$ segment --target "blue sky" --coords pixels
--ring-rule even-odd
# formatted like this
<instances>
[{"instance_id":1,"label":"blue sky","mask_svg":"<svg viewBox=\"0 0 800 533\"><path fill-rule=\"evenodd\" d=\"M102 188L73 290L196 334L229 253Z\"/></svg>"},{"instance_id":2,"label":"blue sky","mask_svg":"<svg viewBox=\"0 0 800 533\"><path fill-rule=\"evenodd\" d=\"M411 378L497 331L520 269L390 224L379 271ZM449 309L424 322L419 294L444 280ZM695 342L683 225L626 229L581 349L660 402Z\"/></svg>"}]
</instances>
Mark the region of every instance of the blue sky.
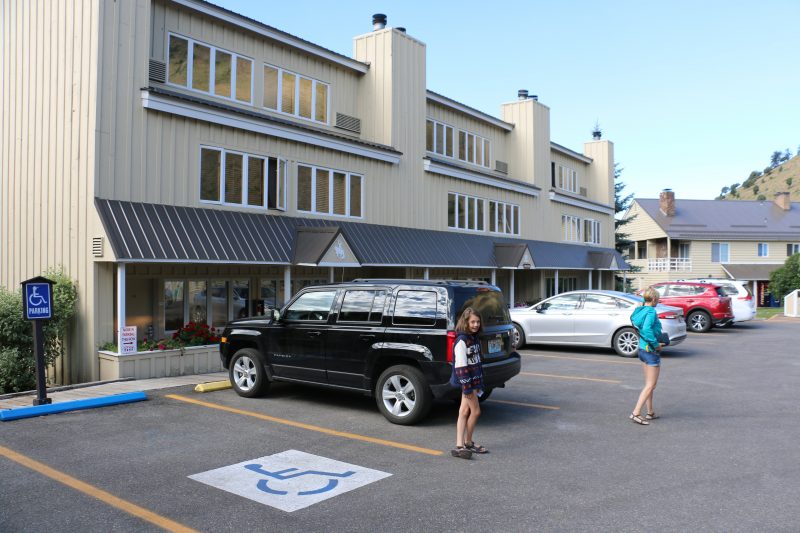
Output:
<instances>
[{"instance_id":1,"label":"blue sky","mask_svg":"<svg viewBox=\"0 0 800 533\"><path fill-rule=\"evenodd\" d=\"M712 199L724 186L743 181L752 170L764 170L773 151L789 149L796 155L800 145L800 30L800 0L762 0L758 2L704 0L659 2L638 0L525 2L423 1L414 0L374 2L357 0L276 2L245 0L214 0L219 5L348 56L352 56L352 36L370 32L372 13L386 13L389 27L401 26L427 45L427 88L498 117L501 103L516 99L517 89L527 89L551 109L551 140L580 152L597 121L605 138L613 141L626 192L642 198L656 197L663 188L673 188L677 198Z\"/></svg>"}]
</instances>

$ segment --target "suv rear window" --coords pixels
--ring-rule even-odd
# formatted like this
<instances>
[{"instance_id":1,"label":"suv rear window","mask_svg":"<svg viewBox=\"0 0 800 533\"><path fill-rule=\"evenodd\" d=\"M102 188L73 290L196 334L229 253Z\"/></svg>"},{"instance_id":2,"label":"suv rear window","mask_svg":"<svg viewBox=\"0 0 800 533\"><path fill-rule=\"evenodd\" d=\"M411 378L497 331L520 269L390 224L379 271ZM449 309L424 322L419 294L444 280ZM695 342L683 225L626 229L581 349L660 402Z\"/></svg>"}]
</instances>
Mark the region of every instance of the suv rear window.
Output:
<instances>
[{"instance_id":1,"label":"suv rear window","mask_svg":"<svg viewBox=\"0 0 800 533\"><path fill-rule=\"evenodd\" d=\"M721 296L738 296L738 290L736 286L732 284L721 284L719 288L722 292Z\"/></svg>"},{"instance_id":2,"label":"suv rear window","mask_svg":"<svg viewBox=\"0 0 800 533\"><path fill-rule=\"evenodd\" d=\"M511 321L508 309L506 305L501 292L485 288L479 287L477 288L458 288L454 289L454 303L453 308L456 312L453 318L454 322L457 322L458 318L466 307L472 307L479 313L484 327L489 327L509 324Z\"/></svg>"}]
</instances>

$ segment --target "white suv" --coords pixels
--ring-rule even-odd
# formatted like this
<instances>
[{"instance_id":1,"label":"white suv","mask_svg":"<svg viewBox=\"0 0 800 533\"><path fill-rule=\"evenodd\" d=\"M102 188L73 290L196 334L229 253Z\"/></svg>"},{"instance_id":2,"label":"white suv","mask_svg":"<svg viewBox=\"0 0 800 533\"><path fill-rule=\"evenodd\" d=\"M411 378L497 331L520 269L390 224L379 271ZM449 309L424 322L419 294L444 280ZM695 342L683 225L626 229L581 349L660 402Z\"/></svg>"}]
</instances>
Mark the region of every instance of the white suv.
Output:
<instances>
[{"instance_id":1,"label":"white suv","mask_svg":"<svg viewBox=\"0 0 800 533\"><path fill-rule=\"evenodd\" d=\"M730 296L732 309L734 316L733 323L745 322L754 319L756 312L756 305L755 300L750 289L746 283L742 281L719 278L696 278L694 279L684 279L679 281L711 283L719 286L726 296Z\"/></svg>"}]
</instances>

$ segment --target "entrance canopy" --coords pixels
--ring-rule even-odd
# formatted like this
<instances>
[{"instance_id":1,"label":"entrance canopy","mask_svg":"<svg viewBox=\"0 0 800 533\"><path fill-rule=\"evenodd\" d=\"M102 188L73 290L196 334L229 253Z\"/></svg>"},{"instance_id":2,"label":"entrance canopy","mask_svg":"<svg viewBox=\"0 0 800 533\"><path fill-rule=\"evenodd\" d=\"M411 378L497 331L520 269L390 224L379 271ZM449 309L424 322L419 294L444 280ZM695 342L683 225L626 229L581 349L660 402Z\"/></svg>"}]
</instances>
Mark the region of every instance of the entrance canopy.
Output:
<instances>
[{"instance_id":1,"label":"entrance canopy","mask_svg":"<svg viewBox=\"0 0 800 533\"><path fill-rule=\"evenodd\" d=\"M444 231L428 230L334 220L305 218L208 208L175 206L101 199L96 199L95 204L118 263L203 263L335 266L353 267L366 266L390 266L440 268L520 268L628 270L628 266L620 254L613 249Z\"/></svg>"},{"instance_id":2,"label":"entrance canopy","mask_svg":"<svg viewBox=\"0 0 800 533\"><path fill-rule=\"evenodd\" d=\"M744 281L768 281L772 272L782 266L781 264L723 264L722 267L732 279Z\"/></svg>"}]
</instances>

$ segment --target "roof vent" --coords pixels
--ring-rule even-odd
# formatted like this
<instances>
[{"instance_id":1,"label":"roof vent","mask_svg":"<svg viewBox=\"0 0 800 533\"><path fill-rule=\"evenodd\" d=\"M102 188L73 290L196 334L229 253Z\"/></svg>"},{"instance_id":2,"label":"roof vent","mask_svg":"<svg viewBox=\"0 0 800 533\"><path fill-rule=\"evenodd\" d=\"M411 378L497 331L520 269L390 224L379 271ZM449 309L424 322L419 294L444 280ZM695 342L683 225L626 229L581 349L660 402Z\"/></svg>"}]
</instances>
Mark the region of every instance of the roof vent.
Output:
<instances>
[{"instance_id":1,"label":"roof vent","mask_svg":"<svg viewBox=\"0 0 800 533\"><path fill-rule=\"evenodd\" d=\"M92 240L92 253L94 257L103 257L104 253L104 246L103 237L93 237Z\"/></svg>"},{"instance_id":2,"label":"roof vent","mask_svg":"<svg viewBox=\"0 0 800 533\"><path fill-rule=\"evenodd\" d=\"M406 33L406 28L404 27L397 27L396 29L401 32L404 33Z\"/></svg>"},{"instance_id":3,"label":"roof vent","mask_svg":"<svg viewBox=\"0 0 800 533\"><path fill-rule=\"evenodd\" d=\"M600 140L602 136L602 131L599 124L599 120L598 122L597 120L594 128L592 132L592 136L594 140Z\"/></svg>"},{"instance_id":4,"label":"roof vent","mask_svg":"<svg viewBox=\"0 0 800 533\"><path fill-rule=\"evenodd\" d=\"M528 99L528 90L524 89L520 89L519 91L518 89L518 99L520 100L524 100Z\"/></svg>"},{"instance_id":5,"label":"roof vent","mask_svg":"<svg viewBox=\"0 0 800 533\"><path fill-rule=\"evenodd\" d=\"M387 21L387 15L378 13L373 15L372 24L373 22L373 31L376 31L385 29Z\"/></svg>"},{"instance_id":6,"label":"roof vent","mask_svg":"<svg viewBox=\"0 0 800 533\"><path fill-rule=\"evenodd\" d=\"M166 81L166 63L157 59L149 58L149 79L155 81L163 83L167 82Z\"/></svg>"}]
</instances>

